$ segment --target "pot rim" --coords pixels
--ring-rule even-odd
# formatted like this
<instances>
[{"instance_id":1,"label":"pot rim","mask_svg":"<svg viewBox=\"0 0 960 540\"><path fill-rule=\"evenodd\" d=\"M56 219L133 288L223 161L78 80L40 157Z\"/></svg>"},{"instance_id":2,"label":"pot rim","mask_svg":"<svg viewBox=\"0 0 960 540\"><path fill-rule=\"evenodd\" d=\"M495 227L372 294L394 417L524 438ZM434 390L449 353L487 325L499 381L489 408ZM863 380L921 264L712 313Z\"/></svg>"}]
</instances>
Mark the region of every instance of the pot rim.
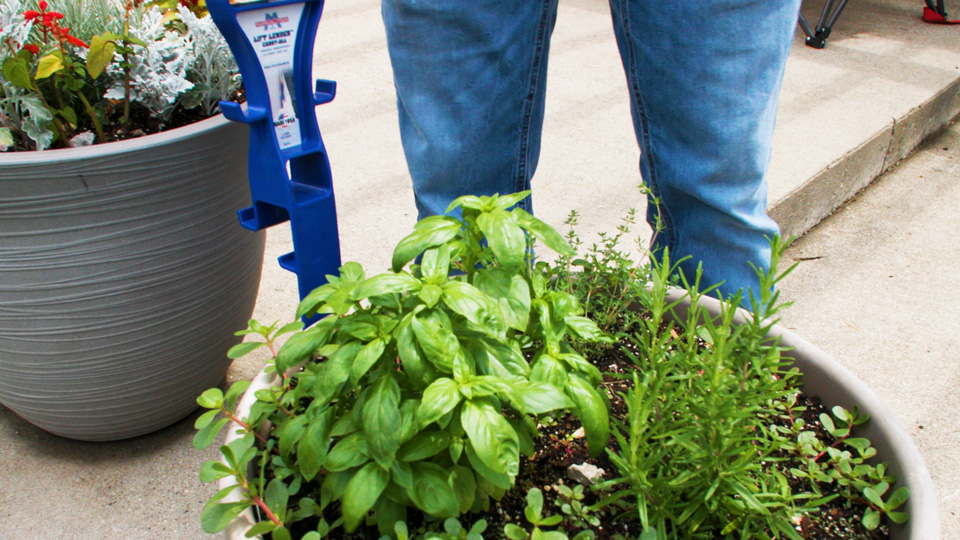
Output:
<instances>
[{"instance_id":1,"label":"pot rim","mask_svg":"<svg viewBox=\"0 0 960 540\"><path fill-rule=\"evenodd\" d=\"M92 158L108 156L131 151L141 151L156 147L172 144L195 137L199 133L214 130L231 123L220 113L207 118L187 125L140 137L82 147L53 149L38 151L0 152L0 163L6 166L17 165L30 165L36 163L53 164L72 161L81 158Z\"/></svg>"}]
</instances>

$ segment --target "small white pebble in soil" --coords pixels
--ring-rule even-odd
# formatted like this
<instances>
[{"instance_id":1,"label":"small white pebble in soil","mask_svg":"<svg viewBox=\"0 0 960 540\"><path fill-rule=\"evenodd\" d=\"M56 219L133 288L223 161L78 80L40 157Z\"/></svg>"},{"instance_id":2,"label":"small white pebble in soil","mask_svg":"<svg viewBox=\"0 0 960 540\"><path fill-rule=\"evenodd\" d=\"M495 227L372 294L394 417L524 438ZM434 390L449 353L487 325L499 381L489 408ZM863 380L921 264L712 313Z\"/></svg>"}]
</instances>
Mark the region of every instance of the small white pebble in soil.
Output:
<instances>
[{"instance_id":1,"label":"small white pebble in soil","mask_svg":"<svg viewBox=\"0 0 960 540\"><path fill-rule=\"evenodd\" d=\"M585 437L585 431L583 427L578 428L574 433L573 431L572 437L576 439L583 438Z\"/></svg>"},{"instance_id":2,"label":"small white pebble in soil","mask_svg":"<svg viewBox=\"0 0 960 540\"><path fill-rule=\"evenodd\" d=\"M603 476L606 471L588 463L570 465L567 470L567 475L571 480L584 485L592 485L598 482Z\"/></svg>"}]
</instances>

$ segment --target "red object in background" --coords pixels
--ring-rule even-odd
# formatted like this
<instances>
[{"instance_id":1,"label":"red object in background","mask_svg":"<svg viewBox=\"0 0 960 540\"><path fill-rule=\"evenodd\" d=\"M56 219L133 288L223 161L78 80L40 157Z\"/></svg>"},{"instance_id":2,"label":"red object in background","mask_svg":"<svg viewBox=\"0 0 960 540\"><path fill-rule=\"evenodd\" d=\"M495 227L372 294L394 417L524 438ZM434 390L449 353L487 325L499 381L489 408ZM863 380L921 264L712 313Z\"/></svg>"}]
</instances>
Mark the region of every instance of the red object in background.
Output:
<instances>
[{"instance_id":1,"label":"red object in background","mask_svg":"<svg viewBox=\"0 0 960 540\"><path fill-rule=\"evenodd\" d=\"M946 20L946 14L937 13L937 11L928 7L924 7L922 18L925 22L939 24L960 24L960 20Z\"/></svg>"}]
</instances>

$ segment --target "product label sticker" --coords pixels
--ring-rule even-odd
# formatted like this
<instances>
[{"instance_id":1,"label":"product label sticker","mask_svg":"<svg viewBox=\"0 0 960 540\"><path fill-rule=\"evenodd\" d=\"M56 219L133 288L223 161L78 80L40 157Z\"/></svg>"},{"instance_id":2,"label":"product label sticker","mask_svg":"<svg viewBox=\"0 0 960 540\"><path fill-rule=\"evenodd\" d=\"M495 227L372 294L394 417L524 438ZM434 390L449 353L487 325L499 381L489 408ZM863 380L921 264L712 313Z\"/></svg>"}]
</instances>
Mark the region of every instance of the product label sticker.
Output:
<instances>
[{"instance_id":1,"label":"product label sticker","mask_svg":"<svg viewBox=\"0 0 960 540\"><path fill-rule=\"evenodd\" d=\"M280 148L286 149L301 145L297 105L292 97L296 94L291 90L293 74L294 47L304 4L298 3L242 12L237 14L237 20L257 54L267 84L270 97L271 114Z\"/></svg>"}]
</instances>

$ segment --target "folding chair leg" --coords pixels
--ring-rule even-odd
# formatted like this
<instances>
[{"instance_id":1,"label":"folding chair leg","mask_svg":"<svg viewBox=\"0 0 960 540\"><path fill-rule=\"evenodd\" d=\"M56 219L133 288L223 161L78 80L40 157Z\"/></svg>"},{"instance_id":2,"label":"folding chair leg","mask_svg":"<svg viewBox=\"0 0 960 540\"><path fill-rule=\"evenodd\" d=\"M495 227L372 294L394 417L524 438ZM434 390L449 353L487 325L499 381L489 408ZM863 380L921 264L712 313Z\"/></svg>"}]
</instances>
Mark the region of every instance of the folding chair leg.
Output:
<instances>
[{"instance_id":1,"label":"folding chair leg","mask_svg":"<svg viewBox=\"0 0 960 540\"><path fill-rule=\"evenodd\" d=\"M812 29L801 12L798 22L807 37L805 42L808 46L819 49L824 48L826 40L829 36L832 30L833 26L847 4L849 0L827 0L815 29ZM925 0L929 3L933 0Z\"/></svg>"}]
</instances>

